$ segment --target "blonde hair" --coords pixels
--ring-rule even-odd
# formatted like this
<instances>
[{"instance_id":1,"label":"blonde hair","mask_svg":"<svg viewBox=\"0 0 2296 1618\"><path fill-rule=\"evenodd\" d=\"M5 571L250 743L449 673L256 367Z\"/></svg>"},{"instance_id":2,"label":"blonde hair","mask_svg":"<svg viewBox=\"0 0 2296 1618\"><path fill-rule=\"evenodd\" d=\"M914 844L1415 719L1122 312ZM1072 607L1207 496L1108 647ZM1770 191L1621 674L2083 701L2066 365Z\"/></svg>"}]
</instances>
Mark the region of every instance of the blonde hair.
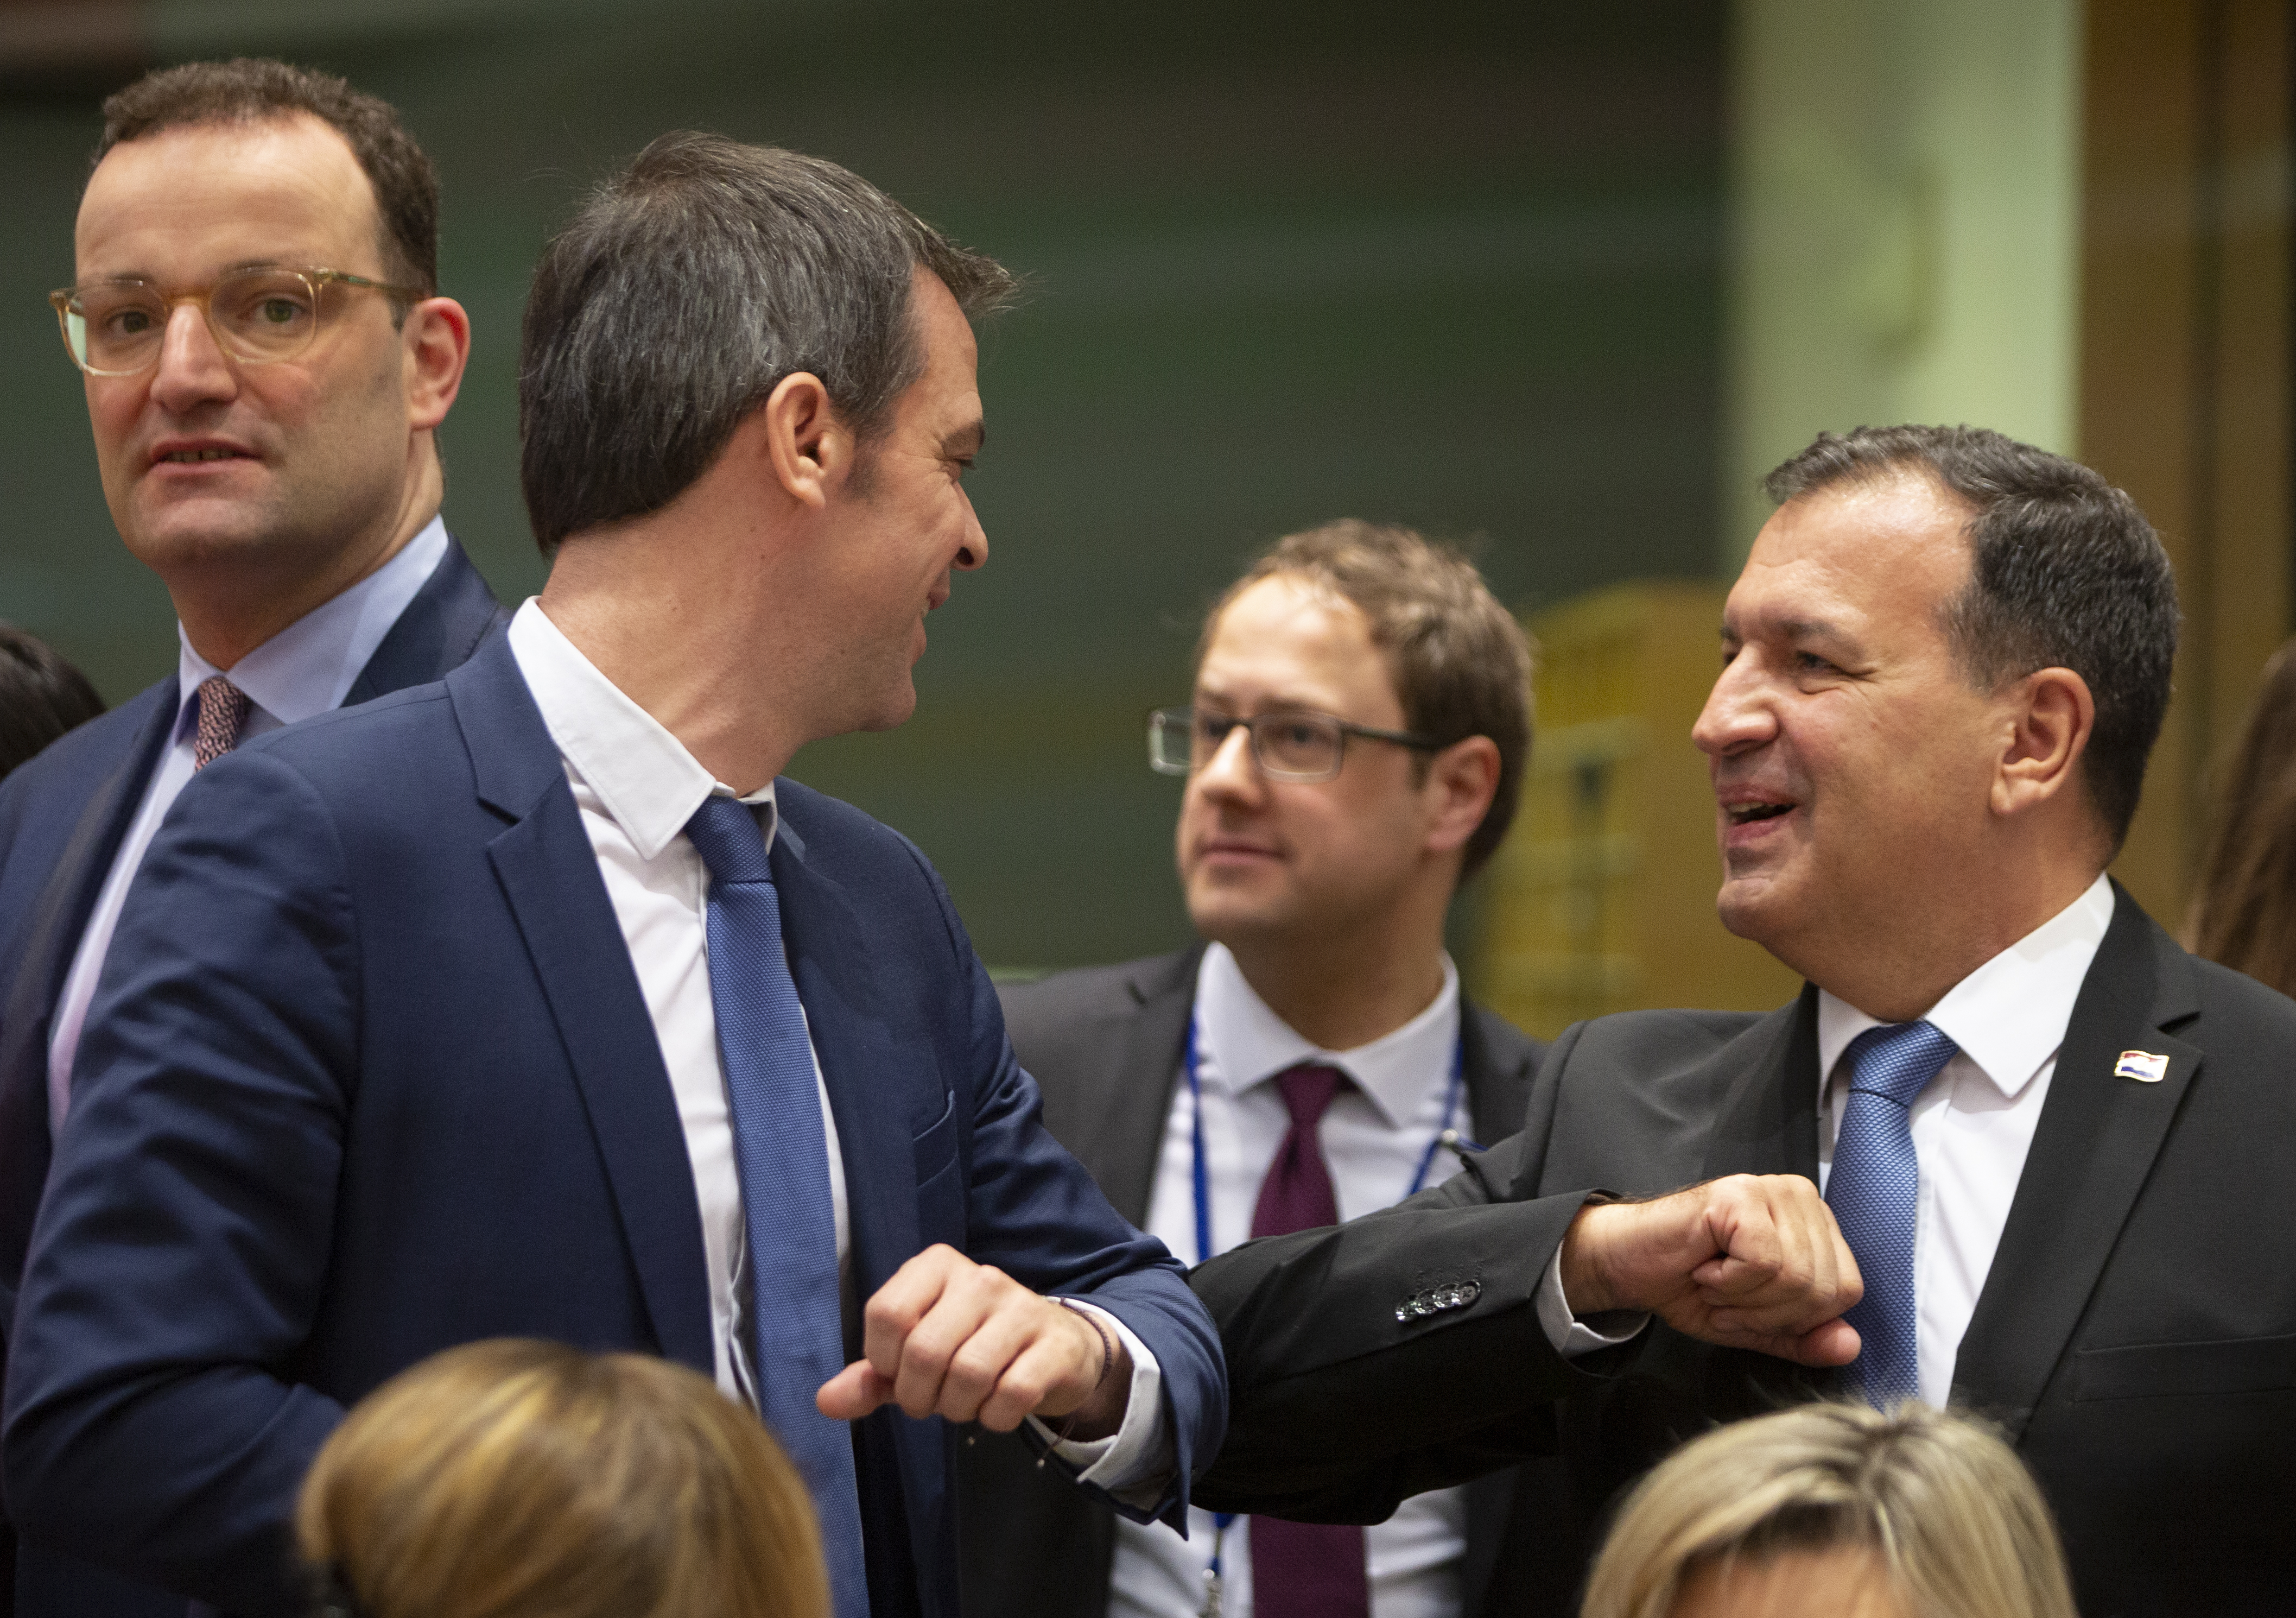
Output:
<instances>
[{"instance_id":1,"label":"blonde hair","mask_svg":"<svg viewBox=\"0 0 2296 1618\"><path fill-rule=\"evenodd\" d=\"M317 1575L362 1618L825 1618L830 1606L811 1502L793 1466L758 1421L691 1369L634 1354L594 1355L558 1343L502 1338L447 1351L399 1375L362 1400L323 1448L303 1485L296 1517L300 1552Z\"/></svg>"},{"instance_id":2,"label":"blonde hair","mask_svg":"<svg viewBox=\"0 0 2296 1618\"><path fill-rule=\"evenodd\" d=\"M1860 1405L1812 1404L1727 1425L1689 1443L1645 1477L1628 1498L1591 1573L1580 1618L1667 1618L1685 1584L1705 1568L1734 1560L1759 1563L1784 1552L1866 1547L1875 1555L1908 1618L2075 1618L2069 1581L2053 1520L2035 1482L2006 1444L1981 1423L1909 1402L1886 1415Z\"/></svg>"}]
</instances>

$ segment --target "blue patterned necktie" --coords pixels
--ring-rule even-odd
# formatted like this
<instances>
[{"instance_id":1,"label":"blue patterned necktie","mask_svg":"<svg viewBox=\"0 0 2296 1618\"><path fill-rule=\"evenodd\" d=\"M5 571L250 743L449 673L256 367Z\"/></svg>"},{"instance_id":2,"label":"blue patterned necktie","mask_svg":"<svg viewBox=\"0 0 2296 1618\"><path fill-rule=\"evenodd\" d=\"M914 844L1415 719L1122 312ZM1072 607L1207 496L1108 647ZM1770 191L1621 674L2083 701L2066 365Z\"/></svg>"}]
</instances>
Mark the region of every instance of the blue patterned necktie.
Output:
<instances>
[{"instance_id":1,"label":"blue patterned necktie","mask_svg":"<svg viewBox=\"0 0 2296 1618\"><path fill-rule=\"evenodd\" d=\"M715 1016L732 1114L751 1288L752 1355L762 1416L803 1475L816 1507L838 1618L867 1618L869 1605L851 1428L819 1414L814 1394L845 1366L837 1257L826 1140L809 1038L783 948L779 905L762 833L750 806L713 793L685 828L709 873L707 914L708 958Z\"/></svg>"},{"instance_id":2,"label":"blue patterned necktie","mask_svg":"<svg viewBox=\"0 0 2296 1618\"><path fill-rule=\"evenodd\" d=\"M1844 1318L1861 1335L1862 1351L1851 1368L1867 1401L1881 1409L1919 1394L1915 1254L1917 1217L1918 1165L1910 1124L1910 1106L1958 1048L1949 1038L1927 1022L1879 1025L1858 1035L1845 1053L1851 1075L1850 1091L1836 1140L1825 1198L1858 1265L1866 1292Z\"/></svg>"}]
</instances>

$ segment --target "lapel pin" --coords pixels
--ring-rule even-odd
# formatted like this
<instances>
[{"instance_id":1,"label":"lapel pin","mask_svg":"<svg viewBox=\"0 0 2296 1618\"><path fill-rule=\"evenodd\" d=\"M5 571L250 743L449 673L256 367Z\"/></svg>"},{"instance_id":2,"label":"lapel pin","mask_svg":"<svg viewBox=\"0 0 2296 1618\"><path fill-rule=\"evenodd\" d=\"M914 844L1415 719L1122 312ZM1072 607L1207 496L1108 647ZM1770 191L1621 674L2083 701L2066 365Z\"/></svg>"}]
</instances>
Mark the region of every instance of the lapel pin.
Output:
<instances>
[{"instance_id":1,"label":"lapel pin","mask_svg":"<svg viewBox=\"0 0 2296 1618\"><path fill-rule=\"evenodd\" d=\"M2120 1054L2114 1070L2115 1075L2146 1083L2160 1083L2165 1077L2169 1060L2168 1056L2137 1050L2128 1050Z\"/></svg>"}]
</instances>

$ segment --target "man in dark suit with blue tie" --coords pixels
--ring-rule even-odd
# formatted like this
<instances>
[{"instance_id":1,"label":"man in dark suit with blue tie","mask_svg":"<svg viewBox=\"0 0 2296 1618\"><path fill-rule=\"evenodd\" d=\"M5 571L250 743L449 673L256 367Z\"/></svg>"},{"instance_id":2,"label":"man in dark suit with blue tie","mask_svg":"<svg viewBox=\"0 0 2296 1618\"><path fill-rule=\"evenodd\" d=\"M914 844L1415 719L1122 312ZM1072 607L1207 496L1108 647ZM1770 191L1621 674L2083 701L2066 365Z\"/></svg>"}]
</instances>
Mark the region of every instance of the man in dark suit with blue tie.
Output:
<instances>
[{"instance_id":1,"label":"man in dark suit with blue tie","mask_svg":"<svg viewBox=\"0 0 2296 1618\"><path fill-rule=\"evenodd\" d=\"M1724 608L1720 672L1691 739L1709 755L1722 859L1721 919L1807 975L1803 993L1771 1013L1621 1013L1566 1030L1535 1079L1524 1130L1416 1203L1330 1230L1247 1246L1195 1272L1221 1326L1236 1391L1230 1441L1199 1489L1204 1505L1370 1521L1413 1490L1542 1450L1516 1500L1525 1613L1566 1614L1620 1492L1672 1447L1712 1425L1817 1396L1961 1406L1996 1420L2041 1484L2059 1524L2081 1611L2139 1618L2285 1613L2296 1578L2296 1181L2284 1161L2296 1129L2296 1002L2179 948L2109 875L2168 704L2178 616L2168 554L2135 502L2090 469L1980 428L1905 426L1824 435L1770 475L1778 501ZM1822 1190L1857 1271L1816 1353L1768 1356L1699 1329L1700 1287L1652 1287L1605 1259L1614 1238L1722 1189L1775 1182ZM1582 1315L1623 1304L1657 1316L1608 1357L1564 1366L1536 1318L1542 1298ZM1436 1264L1478 1285L1472 1306L1426 1317L1396 1304ZM1695 1257L1735 1252L1734 1224L1686 1226ZM1592 1189L1646 1200L1587 1207Z\"/></svg>"},{"instance_id":2,"label":"man in dark suit with blue tie","mask_svg":"<svg viewBox=\"0 0 2296 1618\"><path fill-rule=\"evenodd\" d=\"M77 221L75 285L54 295L67 349L81 372L105 493L122 539L167 585L180 623L177 671L50 747L0 785L0 1331L12 1308L54 1138L75 1093L81 1032L130 880L171 802L194 772L242 737L439 677L465 660L502 616L493 595L439 518L444 482L434 435L455 396L468 352L469 322L457 303L437 295L437 177L390 107L337 79L266 61L182 66L149 76L106 102L104 134ZM144 1610L100 1576L33 1552L21 1567L26 1613ZM16 1595L17 1577L0 1565L0 1614Z\"/></svg>"},{"instance_id":3,"label":"man in dark suit with blue tie","mask_svg":"<svg viewBox=\"0 0 2296 1618\"><path fill-rule=\"evenodd\" d=\"M906 719L926 614L988 551L961 480L983 437L970 316L995 304L1011 281L842 168L793 154L685 134L658 140L546 249L528 307L521 386L525 495L554 568L546 590L447 679L243 747L196 780L154 843L127 906L82 1047L89 1072L34 1234L7 1392L6 1486L25 1532L250 1618L295 1612L285 1529L301 1472L350 1400L430 1352L475 1338L521 1334L677 1358L758 1409L808 1479L840 1618L955 1613L952 1460L959 1423L1029 1427L1047 1458L1140 1517L1176 1515L1224 1426L1225 1378L1212 1327L1162 1246L1128 1226L1038 1124L1036 1088L1011 1055L994 994L931 868L905 839L779 774L805 741Z\"/></svg>"}]
</instances>

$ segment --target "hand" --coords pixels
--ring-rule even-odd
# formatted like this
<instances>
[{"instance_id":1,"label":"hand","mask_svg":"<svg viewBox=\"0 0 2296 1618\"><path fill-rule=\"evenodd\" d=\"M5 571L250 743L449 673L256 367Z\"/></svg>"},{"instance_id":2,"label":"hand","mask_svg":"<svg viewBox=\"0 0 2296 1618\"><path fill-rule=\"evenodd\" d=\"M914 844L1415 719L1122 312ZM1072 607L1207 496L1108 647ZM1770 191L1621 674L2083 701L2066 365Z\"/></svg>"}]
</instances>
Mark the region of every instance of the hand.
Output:
<instances>
[{"instance_id":1,"label":"hand","mask_svg":"<svg viewBox=\"0 0 2296 1618\"><path fill-rule=\"evenodd\" d=\"M1562 1266L1565 1297L1578 1315L1624 1309L1653 1312L1685 1334L1721 1345L1750 1349L1816 1367L1845 1365L1856 1358L1860 1345L1857 1332L1839 1317L1863 1295L1857 1264L1814 1183L1798 1175L1736 1175L1648 1201L1587 1206L1575 1219L1562 1245Z\"/></svg>"},{"instance_id":2,"label":"hand","mask_svg":"<svg viewBox=\"0 0 2296 1618\"><path fill-rule=\"evenodd\" d=\"M1104 1341L1087 1318L1028 1290L1001 1271L975 1263L947 1244L936 1244L909 1260L865 1305L864 1355L818 1390L816 1406L832 1419L856 1420L892 1401L914 1418L937 1414L955 1422L976 1421L996 1432L1011 1431L1030 1414L1052 1420L1074 1414L1070 1436L1082 1440L1109 1436L1119 1428L1128 1397L1133 1365L1119 1336L1109 1333L1117 1363L1103 1367Z\"/></svg>"}]
</instances>

